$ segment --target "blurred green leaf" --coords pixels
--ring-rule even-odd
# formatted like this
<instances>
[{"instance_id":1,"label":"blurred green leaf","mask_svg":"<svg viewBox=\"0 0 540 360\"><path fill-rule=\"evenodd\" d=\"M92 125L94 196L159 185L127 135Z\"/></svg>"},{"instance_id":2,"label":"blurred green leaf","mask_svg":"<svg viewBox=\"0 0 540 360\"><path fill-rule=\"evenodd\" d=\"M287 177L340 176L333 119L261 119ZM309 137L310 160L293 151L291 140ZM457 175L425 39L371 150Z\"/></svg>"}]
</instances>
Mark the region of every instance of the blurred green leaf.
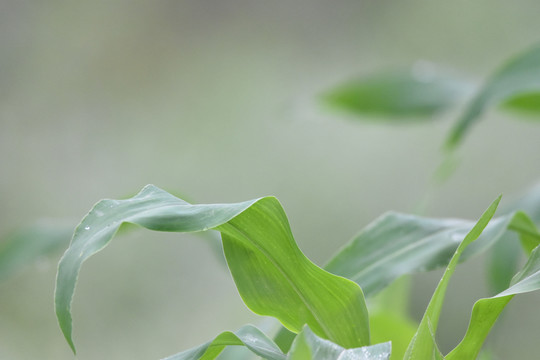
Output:
<instances>
[{"instance_id":1,"label":"blurred green leaf","mask_svg":"<svg viewBox=\"0 0 540 360\"><path fill-rule=\"evenodd\" d=\"M282 351L286 353L289 351L292 344L297 334L288 330L287 328L281 327L278 332L274 337L274 342L279 346Z\"/></svg>"},{"instance_id":2,"label":"blurred green leaf","mask_svg":"<svg viewBox=\"0 0 540 360\"><path fill-rule=\"evenodd\" d=\"M527 262L521 271L515 275L509 288L490 298L486 298L478 300L473 307L470 323L466 333L463 339L454 350L447 355L446 359L450 360L469 359L474 359L480 351L483 343L489 332L502 311L512 298L517 294L540 290L540 247L536 247L530 254ZM536 238L540 237L540 232L530 223L525 222L528 231L535 232L537 236ZM521 232L522 236L527 236L525 232ZM520 227L524 224L520 222Z\"/></svg>"},{"instance_id":3,"label":"blurred green leaf","mask_svg":"<svg viewBox=\"0 0 540 360\"><path fill-rule=\"evenodd\" d=\"M404 118L413 118L417 120L431 116L457 103L471 92L471 84L454 76L449 75L426 62L422 62L412 69L403 71L383 72L358 79L339 86L329 91L322 96L323 103L334 109L339 110L355 115L383 117L387 122L390 118L402 122Z\"/></svg>"},{"instance_id":4,"label":"blurred green leaf","mask_svg":"<svg viewBox=\"0 0 540 360\"><path fill-rule=\"evenodd\" d=\"M515 95L511 97L502 103L502 108L517 111L524 114L538 115L540 112L540 92L530 92L532 93L527 93Z\"/></svg>"},{"instance_id":5,"label":"blurred green leaf","mask_svg":"<svg viewBox=\"0 0 540 360\"><path fill-rule=\"evenodd\" d=\"M306 258L297 246L291 233L286 215L277 199L269 197L233 204L192 205L152 185L148 185L135 197L125 200L103 200L97 203L76 229L70 246L59 263L55 295L55 304L58 321L66 339L74 351L72 335L71 304L80 267L85 260L106 246L122 223L129 222L157 231L192 232L214 229L221 232L224 250L231 273L241 296L248 307L257 314L273 316L279 319L283 325L296 332L301 331L303 325L307 324L319 335L345 347L355 347L369 344L369 327L367 311L362 291L359 286L350 280L333 275L318 267Z\"/></svg>"},{"instance_id":6,"label":"blurred green leaf","mask_svg":"<svg viewBox=\"0 0 540 360\"><path fill-rule=\"evenodd\" d=\"M310 330L308 326L305 326L295 339L286 360L385 360L389 359L391 351L391 344L390 342L357 348L347 349L317 336Z\"/></svg>"},{"instance_id":7,"label":"blurred green leaf","mask_svg":"<svg viewBox=\"0 0 540 360\"><path fill-rule=\"evenodd\" d=\"M540 89L540 45L537 45L527 51L517 56L504 65L486 81L484 85L467 107L461 117L457 122L451 132L446 142L445 147L450 150L456 147L469 129L475 122L479 120L482 114L489 106L502 103L514 109L530 110L536 110L539 106L538 102Z\"/></svg>"},{"instance_id":8,"label":"blurred green leaf","mask_svg":"<svg viewBox=\"0 0 540 360\"><path fill-rule=\"evenodd\" d=\"M389 360L402 360L407 347L415 333L419 323L412 320L409 315L410 285L410 276L405 276L395 281L374 297L370 299L369 303L370 323L370 330L372 343L381 343L391 341L392 345L392 352Z\"/></svg>"},{"instance_id":9,"label":"blurred green leaf","mask_svg":"<svg viewBox=\"0 0 540 360\"><path fill-rule=\"evenodd\" d=\"M237 345L245 346L255 354L269 360L285 360L286 356L281 351L274 342L258 329L251 325L245 325L234 333L227 331L222 333L212 340L202 345L168 357L162 360L211 360L216 358L223 350L226 346Z\"/></svg>"},{"instance_id":10,"label":"blurred green leaf","mask_svg":"<svg viewBox=\"0 0 540 360\"><path fill-rule=\"evenodd\" d=\"M477 240L484 230L495 213L501 198L500 196L491 204L459 245L451 259L429 303L416 333L411 341L403 360L426 360L443 358L438 350L436 344L434 337L437 331L439 318L445 295L450 279L453 274L461 256L467 246ZM460 359L474 359L474 357L463 357Z\"/></svg>"},{"instance_id":11,"label":"blurred green leaf","mask_svg":"<svg viewBox=\"0 0 540 360\"><path fill-rule=\"evenodd\" d=\"M43 221L27 227L22 228L5 237L0 243L0 281L4 280L11 276L24 267L40 259L51 255L66 247L69 243L74 226L63 223L59 223L51 221Z\"/></svg>"},{"instance_id":12,"label":"blurred green leaf","mask_svg":"<svg viewBox=\"0 0 540 360\"><path fill-rule=\"evenodd\" d=\"M371 338L373 343L391 342L392 346L392 353L390 357L391 360L402 360L407 347L415 333L418 325L407 316L402 314L391 311L386 308L384 310L378 309L374 311L370 311L370 324Z\"/></svg>"}]
</instances>

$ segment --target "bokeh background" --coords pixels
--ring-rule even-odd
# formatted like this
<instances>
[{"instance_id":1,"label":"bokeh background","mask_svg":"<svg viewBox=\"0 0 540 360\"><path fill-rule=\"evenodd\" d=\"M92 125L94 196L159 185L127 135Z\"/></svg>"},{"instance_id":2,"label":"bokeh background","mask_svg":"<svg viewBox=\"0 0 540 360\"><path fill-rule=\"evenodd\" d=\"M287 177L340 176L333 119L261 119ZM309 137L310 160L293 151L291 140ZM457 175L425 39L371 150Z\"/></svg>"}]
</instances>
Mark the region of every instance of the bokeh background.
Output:
<instances>
[{"instance_id":1,"label":"bokeh background","mask_svg":"<svg viewBox=\"0 0 540 360\"><path fill-rule=\"evenodd\" d=\"M470 79L483 79L508 57L540 41L540 2L532 0L498 1L423 1L309 0L269 1L254 0L110 1L60 1L0 0L0 237L42 218L65 219L75 225L99 198L126 198L149 182L196 202L234 202L275 194L284 205L300 248L319 265L363 226L387 210L413 212L425 198L430 178L442 159L440 147L459 110L432 121L404 125L355 120L323 110L315 100L317 94L342 81L379 70L408 66L424 60L455 68ZM156 359L205 342L218 333L261 321L242 304L230 277L206 242L196 236L136 231L113 240L110 247L84 264L74 302L74 334L80 359ZM432 192L423 214L434 216L476 218L500 192L509 200L540 179L540 124L491 110L467 138L460 150L462 160L453 177ZM0 282L0 359L74 359L57 326L53 310L54 276L62 249ZM539 294L521 295L510 304L492 340L493 349L500 359L528 358L537 351ZM480 260L460 267L451 285L439 332L442 350L450 350L464 334L474 299L487 295ZM412 315L419 318L441 274L437 272L414 277Z\"/></svg>"}]
</instances>

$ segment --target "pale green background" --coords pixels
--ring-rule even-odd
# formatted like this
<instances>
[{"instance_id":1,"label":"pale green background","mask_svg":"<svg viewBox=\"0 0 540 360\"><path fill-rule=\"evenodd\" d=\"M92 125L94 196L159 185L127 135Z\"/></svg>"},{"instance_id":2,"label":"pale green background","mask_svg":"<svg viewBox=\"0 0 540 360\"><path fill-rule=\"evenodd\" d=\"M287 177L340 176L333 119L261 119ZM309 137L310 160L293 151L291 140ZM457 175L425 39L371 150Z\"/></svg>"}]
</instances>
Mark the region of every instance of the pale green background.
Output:
<instances>
[{"instance_id":1,"label":"pale green background","mask_svg":"<svg viewBox=\"0 0 540 360\"><path fill-rule=\"evenodd\" d=\"M234 202L271 194L282 200L298 243L309 257L321 264L366 223L388 210L413 211L424 196L429 179L441 159L440 148L446 133L459 112L453 112L432 123L394 126L358 122L320 110L313 98L321 91L353 76L427 60L459 69L470 79L482 79L510 55L540 41L540 2L532 0L500 1L339 0L99 1L42 1L0 0L0 236L42 217L80 219L99 198L130 196L149 182L198 202ZM83 267L74 305L74 334L80 359L157 359L196 345L223 331L259 321L243 306L232 281L206 245L193 235L157 234L142 230L118 239ZM475 218L501 192L507 201L540 178L540 124L493 111L472 132L459 152L464 159L453 178L434 193L427 215ZM60 253L49 260L44 260L0 284L0 359L73 359L55 321L52 304L55 269ZM495 348L501 359L532 357L538 348L540 294L519 296L509 307ZM451 285L440 328L442 349L448 351L465 330L473 300L486 294L480 265L469 264L460 269ZM419 317L441 273L417 276L412 310Z\"/></svg>"}]
</instances>

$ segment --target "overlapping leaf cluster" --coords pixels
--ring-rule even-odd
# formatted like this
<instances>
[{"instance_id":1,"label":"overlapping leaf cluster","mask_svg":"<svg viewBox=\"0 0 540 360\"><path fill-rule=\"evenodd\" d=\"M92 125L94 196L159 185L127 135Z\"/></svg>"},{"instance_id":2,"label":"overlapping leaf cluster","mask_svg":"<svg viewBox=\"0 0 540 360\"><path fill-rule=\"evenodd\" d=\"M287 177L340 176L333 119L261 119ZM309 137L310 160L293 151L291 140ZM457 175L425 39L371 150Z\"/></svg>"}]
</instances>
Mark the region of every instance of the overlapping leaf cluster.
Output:
<instances>
[{"instance_id":1,"label":"overlapping leaf cluster","mask_svg":"<svg viewBox=\"0 0 540 360\"><path fill-rule=\"evenodd\" d=\"M79 272L84 261L108 245L123 223L132 223L155 231L190 232L219 231L228 267L243 301L254 313L275 317L283 326L273 340L251 324L233 332L223 332L207 343L166 358L170 360L216 359L226 346L242 346L263 359L278 360L358 360L391 359L418 360L443 359L476 359L488 334L504 308L515 295L540 289L540 235L534 223L540 222L540 192L537 188L498 217L494 217L501 197L495 200L477 222L455 219L437 219L398 213L387 213L369 224L322 268L311 262L296 245L285 212L276 198L268 197L232 204L193 205L149 184L137 196L124 200L103 200L97 203L76 229L68 249L59 263L55 295L55 307L60 327L73 351L71 306ZM411 72L398 72L376 75L338 87L325 96L325 101L335 107L357 114L381 115L392 118L430 116L463 100L475 88L471 84L422 64ZM490 105L501 104L508 108L537 112L540 108L540 45L510 61L486 81L469 103L448 138L445 148L454 149L471 126ZM436 339L440 315L449 281L458 263L491 249L491 284L497 295L478 300L473 307L469 326L461 342L445 356L439 350ZM409 318L403 304L403 275L441 268L447 267L420 322L416 323ZM529 258L521 270L517 271L520 247ZM372 297L374 305L368 313L365 297ZM516 234L520 241L512 241Z\"/></svg>"},{"instance_id":2,"label":"overlapping leaf cluster","mask_svg":"<svg viewBox=\"0 0 540 360\"><path fill-rule=\"evenodd\" d=\"M72 338L71 305L79 270L84 261L107 245L122 224L128 222L159 231L192 232L214 229L222 234L223 249L232 275L242 299L254 313L276 317L293 335L292 346L283 349L254 327L247 326L234 333L224 332L208 343L176 355L169 359L212 359L217 357L226 345L242 345L264 359L386 359L391 358L426 359L439 357L434 338L447 284L462 254L469 257L482 252L501 239L511 229L522 235L524 245L530 249L540 242L540 237L532 221L522 212L509 213L491 221L499 200L493 203L476 224L470 221L426 218L392 213L386 214L369 225L331 260L324 271L307 259L296 245L283 210L276 198L269 197L233 204L192 205L150 184L133 198L125 200L103 200L95 206L76 229L71 244L59 264L55 302L59 323L69 344L75 350ZM404 274L430 270L448 264L447 270L437 289L422 321L412 338L405 354L390 351L390 343L374 344L370 339L369 318L362 288L371 296ZM464 354L476 355L497 316L514 294L540 289L540 251L533 250L526 266L516 277L512 286L493 298L480 300L474 308L469 329L463 341L448 355L448 359L459 358ZM400 318L394 317L389 322L397 322Z\"/></svg>"}]
</instances>

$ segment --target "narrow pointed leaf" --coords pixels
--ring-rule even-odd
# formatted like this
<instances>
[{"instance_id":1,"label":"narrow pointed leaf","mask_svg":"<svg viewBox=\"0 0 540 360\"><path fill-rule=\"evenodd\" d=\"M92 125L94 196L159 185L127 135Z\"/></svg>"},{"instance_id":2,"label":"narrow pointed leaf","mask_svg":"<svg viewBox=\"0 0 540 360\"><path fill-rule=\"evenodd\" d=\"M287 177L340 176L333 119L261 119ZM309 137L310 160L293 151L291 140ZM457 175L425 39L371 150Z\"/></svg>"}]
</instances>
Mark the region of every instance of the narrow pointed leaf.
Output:
<instances>
[{"instance_id":1,"label":"narrow pointed leaf","mask_svg":"<svg viewBox=\"0 0 540 360\"><path fill-rule=\"evenodd\" d=\"M223 332L211 341L197 347L168 357L162 360L213 360L221 353L226 346L237 345L245 346L255 354L265 359L272 360L285 360L286 357L276 344L258 329L251 325L247 325L234 332Z\"/></svg>"},{"instance_id":2,"label":"narrow pointed leaf","mask_svg":"<svg viewBox=\"0 0 540 360\"><path fill-rule=\"evenodd\" d=\"M73 350L71 310L71 304L80 267L84 261L107 245L121 224L125 222L137 224L152 230L182 232L193 232L214 229L222 233L224 250L232 276L246 305L256 313L275 317L291 330L299 332L304 324L308 324L318 335L346 347L353 347L369 344L368 316L362 291L354 282L331 274L316 266L304 256L293 239L285 213L277 199L269 197L233 204L192 205L154 186L149 185L133 198L125 200L103 200L97 203L76 229L69 247L59 263L55 295L55 305L58 321L66 339Z\"/></svg>"},{"instance_id":3,"label":"narrow pointed leaf","mask_svg":"<svg viewBox=\"0 0 540 360\"><path fill-rule=\"evenodd\" d=\"M486 81L485 84L468 106L452 130L446 142L446 148L451 149L455 148L472 125L479 120L481 115L489 106L506 101L510 101L510 105L514 107L518 106L531 108L537 106L536 100L539 100L533 95L532 99L523 100L528 94L538 94L540 91L540 45L536 45L535 47L517 56L506 64ZM534 99L535 104L531 105ZM516 100L517 96L521 100Z\"/></svg>"},{"instance_id":4,"label":"narrow pointed leaf","mask_svg":"<svg viewBox=\"0 0 540 360\"><path fill-rule=\"evenodd\" d=\"M473 228L459 245L451 259L442 278L437 287L428 305L418 329L409 346L405 355L404 360L421 360L436 359L439 357L434 338L437 331L439 318L445 295L450 279L453 274L461 256L467 246L477 239L488 224L495 212L500 201L500 197L493 202L480 218Z\"/></svg>"},{"instance_id":5,"label":"narrow pointed leaf","mask_svg":"<svg viewBox=\"0 0 540 360\"><path fill-rule=\"evenodd\" d=\"M450 76L427 63L423 63L410 70L402 71L384 72L361 78L357 80L348 82L333 89L324 94L322 99L325 104L333 108L353 115L370 116L374 115L386 121L393 119L403 121L404 116L417 119L431 116L438 112L442 111L461 100L471 92L472 85L454 76Z\"/></svg>"},{"instance_id":6,"label":"narrow pointed leaf","mask_svg":"<svg viewBox=\"0 0 540 360\"><path fill-rule=\"evenodd\" d=\"M391 352L391 344L390 342L357 348L346 349L330 341L321 338L317 336L307 326L298 334L293 343L290 352L288 353L287 360L377 360L388 360Z\"/></svg>"}]
</instances>

